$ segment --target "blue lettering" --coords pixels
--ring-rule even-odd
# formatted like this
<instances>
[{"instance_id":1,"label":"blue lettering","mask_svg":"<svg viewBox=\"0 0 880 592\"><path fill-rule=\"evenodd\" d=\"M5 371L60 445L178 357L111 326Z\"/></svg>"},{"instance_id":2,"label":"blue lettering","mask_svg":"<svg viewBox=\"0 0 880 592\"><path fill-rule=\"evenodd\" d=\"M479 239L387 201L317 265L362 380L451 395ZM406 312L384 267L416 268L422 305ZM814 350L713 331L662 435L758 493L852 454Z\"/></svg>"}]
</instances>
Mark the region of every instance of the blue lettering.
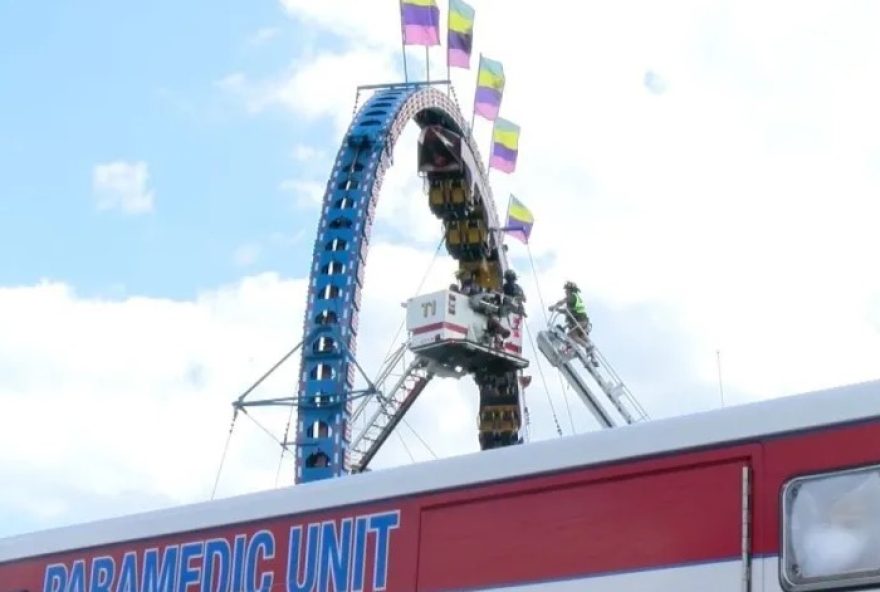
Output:
<instances>
[{"instance_id":1,"label":"blue lettering","mask_svg":"<svg viewBox=\"0 0 880 592\"><path fill-rule=\"evenodd\" d=\"M245 569L245 579L247 587L245 592L271 592L274 576L273 572L269 571L257 574L260 551L262 551L265 559L270 559L274 558L275 550L275 543L273 535L270 531L262 530L255 534L251 540L248 548ZM257 577L261 578L257 584Z\"/></svg>"},{"instance_id":2,"label":"blue lettering","mask_svg":"<svg viewBox=\"0 0 880 592\"><path fill-rule=\"evenodd\" d=\"M319 590L323 591L334 592L346 591L348 587L352 534L352 518L342 520L341 527L341 538L338 534L335 521L326 522L322 525L321 544L321 561ZM328 588L331 578L333 585L332 589Z\"/></svg>"},{"instance_id":3,"label":"blue lettering","mask_svg":"<svg viewBox=\"0 0 880 592\"><path fill-rule=\"evenodd\" d=\"M92 563L90 578L90 592L111 592L110 590L115 573L115 562L113 557L101 557L95 558Z\"/></svg>"},{"instance_id":4,"label":"blue lettering","mask_svg":"<svg viewBox=\"0 0 880 592\"><path fill-rule=\"evenodd\" d=\"M352 583L351 588L352 592L363 592L364 588L365 570L366 540L368 521L367 517L361 516L356 519L353 559L352 566Z\"/></svg>"},{"instance_id":5,"label":"blue lettering","mask_svg":"<svg viewBox=\"0 0 880 592\"><path fill-rule=\"evenodd\" d=\"M203 592L214 592L219 589L220 592L229 591L230 558L230 549L229 542L224 539L214 539L208 541L205 546L205 555L203 569L203 576L201 590Z\"/></svg>"},{"instance_id":6,"label":"blue lettering","mask_svg":"<svg viewBox=\"0 0 880 592\"><path fill-rule=\"evenodd\" d=\"M202 556L204 545L203 541L186 543L181 547L180 558L180 576L177 588L178 592L187 592L191 584L198 583L201 571L199 567L192 567L191 561Z\"/></svg>"},{"instance_id":7,"label":"blue lettering","mask_svg":"<svg viewBox=\"0 0 880 592\"><path fill-rule=\"evenodd\" d=\"M376 531L376 548L374 570L374 588L376 592L380 592L385 590L387 585L388 561L389 557L390 530L399 526L399 511L375 515L370 517L370 529Z\"/></svg>"},{"instance_id":8,"label":"blue lettering","mask_svg":"<svg viewBox=\"0 0 880 592\"><path fill-rule=\"evenodd\" d=\"M127 552L123 558L119 580L117 584L116 592L138 592L138 587L137 556L136 552Z\"/></svg>"},{"instance_id":9,"label":"blue lettering","mask_svg":"<svg viewBox=\"0 0 880 592\"><path fill-rule=\"evenodd\" d=\"M178 545L170 545L165 548L160 569L158 562L158 549L150 549L145 552L144 556L143 579L141 592L173 592L173 587L177 577L177 567Z\"/></svg>"},{"instance_id":10,"label":"blue lettering","mask_svg":"<svg viewBox=\"0 0 880 592\"><path fill-rule=\"evenodd\" d=\"M67 590L67 592L86 592L85 573L86 572L84 560L78 560L74 562L71 570L70 579Z\"/></svg>"},{"instance_id":11,"label":"blue lettering","mask_svg":"<svg viewBox=\"0 0 880 592\"><path fill-rule=\"evenodd\" d=\"M52 564L46 568L43 588L43 592L64 592L67 585L68 574L66 565L62 564Z\"/></svg>"},{"instance_id":12,"label":"blue lettering","mask_svg":"<svg viewBox=\"0 0 880 592\"><path fill-rule=\"evenodd\" d=\"M276 554L276 543L272 531L263 529L249 538L247 534L237 534L233 540L219 538L149 549L143 552L142 565L137 551L125 551L118 566L113 556L100 556L91 560L79 559L70 564L52 564L45 567L42 592L272 592L275 576L272 564ZM286 592L363 592L368 585L367 553L373 555L372 592L384 592L388 586L392 531L400 527L400 511L377 514L291 527L289 533ZM368 538L375 533L374 544Z\"/></svg>"},{"instance_id":13,"label":"blue lettering","mask_svg":"<svg viewBox=\"0 0 880 592\"><path fill-rule=\"evenodd\" d=\"M244 590L243 581L244 572L243 571L243 564L245 555L247 539L246 535L238 535L235 539L233 558L233 573L232 592L238 592Z\"/></svg>"},{"instance_id":14,"label":"blue lettering","mask_svg":"<svg viewBox=\"0 0 880 592\"><path fill-rule=\"evenodd\" d=\"M302 525L290 528L287 580L287 592L311 592L315 584L317 571L318 548L320 528L318 524L312 524L308 526L306 558L302 570L299 565L302 552L302 542L303 530ZM302 571L302 578L300 572Z\"/></svg>"}]
</instances>

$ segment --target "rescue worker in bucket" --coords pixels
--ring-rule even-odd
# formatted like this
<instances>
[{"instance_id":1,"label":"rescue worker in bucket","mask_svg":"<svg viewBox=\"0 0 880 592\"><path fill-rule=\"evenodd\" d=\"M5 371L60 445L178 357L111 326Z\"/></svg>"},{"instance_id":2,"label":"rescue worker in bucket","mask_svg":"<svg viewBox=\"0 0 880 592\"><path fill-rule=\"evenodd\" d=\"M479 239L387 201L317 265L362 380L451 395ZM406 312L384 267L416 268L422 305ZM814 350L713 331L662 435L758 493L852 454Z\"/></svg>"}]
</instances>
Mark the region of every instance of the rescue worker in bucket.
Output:
<instances>
[{"instance_id":1,"label":"rescue worker in bucket","mask_svg":"<svg viewBox=\"0 0 880 592\"><path fill-rule=\"evenodd\" d=\"M526 299L523 290L517 282L517 276L514 270L509 269L504 272L504 282L502 288L505 303L516 313L526 316L524 305Z\"/></svg>"},{"instance_id":2,"label":"rescue worker in bucket","mask_svg":"<svg viewBox=\"0 0 880 592\"><path fill-rule=\"evenodd\" d=\"M591 330L592 326L586 311L585 305L579 289L574 282L567 281L564 286L566 297L562 299L550 307L550 311L559 310L564 304L565 308L564 311L568 327L568 335L578 343L583 346L591 353L592 351L592 344L589 339L589 334ZM597 361L592 360L595 366Z\"/></svg>"}]
</instances>

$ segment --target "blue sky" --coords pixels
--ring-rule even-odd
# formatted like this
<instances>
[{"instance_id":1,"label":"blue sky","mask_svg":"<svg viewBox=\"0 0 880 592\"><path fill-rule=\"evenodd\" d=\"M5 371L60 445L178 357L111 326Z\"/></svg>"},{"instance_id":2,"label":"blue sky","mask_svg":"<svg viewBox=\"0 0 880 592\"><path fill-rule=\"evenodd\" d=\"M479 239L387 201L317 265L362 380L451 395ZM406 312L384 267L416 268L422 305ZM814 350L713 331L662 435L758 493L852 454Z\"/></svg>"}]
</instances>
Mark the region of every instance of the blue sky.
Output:
<instances>
[{"instance_id":1,"label":"blue sky","mask_svg":"<svg viewBox=\"0 0 880 592\"><path fill-rule=\"evenodd\" d=\"M0 404L0 475L9 476L0 492L0 535L209 498L235 397L297 341L301 328L308 269L323 187L352 111L356 85L401 79L399 25L396 0L263 0L226 3L156 1L124 6L116 2L43 3L0 0ZM499 204L513 191L536 215L531 245L538 269L533 276L522 244L509 245L529 298L531 331L541 329L539 285L546 300L559 298L563 281L573 279L584 289L598 345L654 418L718 407L716 351L721 350L728 405L875 378L880 348L880 280L875 273L880 211L880 85L878 78L880 4L873 2L680 0L578 3L548 0L538 13L508 0L473 0L478 15L474 50L503 61L508 78L501 113L523 127L516 174L491 176ZM410 125L400 140L382 192L371 249L358 351L363 366L375 370L401 319L400 303L412 296L440 237L414 169L416 129ZM407 416L439 457L475 452L476 397L470 382L436 381ZM287 485L293 480L289 457L278 474L278 447L246 421L237 428L218 493L223 496ZM545 365L549 385L534 379L529 394L534 439L557 437L547 397L554 401L565 435L596 427ZM393 437L376 461L379 467L412 462L401 441ZM443 256L431 268L424 291L448 285L453 265ZM464 113L469 115L474 72L452 72ZM551 63L575 63L581 88L562 87ZM290 394L297 377L295 364L263 394ZM490 128L477 120L477 142L488 146ZM264 422L280 434L287 416L267 416ZM403 432L418 461L432 456ZM443 48L432 49L432 73L440 70ZM419 69L424 52L412 50L409 65Z\"/></svg>"},{"instance_id":2,"label":"blue sky","mask_svg":"<svg viewBox=\"0 0 880 592\"><path fill-rule=\"evenodd\" d=\"M279 185L297 165L291 155L294 143L327 132L326 124L300 125L284 112L274 111L253 118L219 90L216 82L230 71L243 70L258 74L280 67L302 48L303 36L275 2L154 2L138 5L94 1L75 3L0 2L0 151L0 229L8 246L0 255L0 284L29 284L44 277L73 283L82 294L105 294L120 290L147 295L182 297L233 278L241 271L232 262L235 247L276 234L294 238L300 229L315 227L313 216L300 217ZM146 161L155 198L153 211L141 216L94 209L91 172L96 164L117 161ZM264 249L256 266L289 272L303 267L303 249L285 242ZM278 34L260 44L253 35L272 29Z\"/></svg>"}]
</instances>

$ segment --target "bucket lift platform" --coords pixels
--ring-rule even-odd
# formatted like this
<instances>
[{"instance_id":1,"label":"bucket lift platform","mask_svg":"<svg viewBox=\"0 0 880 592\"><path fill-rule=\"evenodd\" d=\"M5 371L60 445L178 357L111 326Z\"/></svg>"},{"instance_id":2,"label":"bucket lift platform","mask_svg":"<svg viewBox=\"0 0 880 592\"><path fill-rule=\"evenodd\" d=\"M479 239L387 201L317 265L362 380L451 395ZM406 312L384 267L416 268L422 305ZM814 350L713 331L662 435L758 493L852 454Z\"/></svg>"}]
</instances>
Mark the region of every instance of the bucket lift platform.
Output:
<instances>
[{"instance_id":1,"label":"bucket lift platform","mask_svg":"<svg viewBox=\"0 0 880 592\"><path fill-rule=\"evenodd\" d=\"M437 375L459 377L488 368L518 370L528 366L528 362L522 355L522 342L523 320L522 315L505 309L494 294L484 293L469 296L449 289L415 297L407 302L407 327L410 337L409 349L414 353L432 362L432 369Z\"/></svg>"}]
</instances>

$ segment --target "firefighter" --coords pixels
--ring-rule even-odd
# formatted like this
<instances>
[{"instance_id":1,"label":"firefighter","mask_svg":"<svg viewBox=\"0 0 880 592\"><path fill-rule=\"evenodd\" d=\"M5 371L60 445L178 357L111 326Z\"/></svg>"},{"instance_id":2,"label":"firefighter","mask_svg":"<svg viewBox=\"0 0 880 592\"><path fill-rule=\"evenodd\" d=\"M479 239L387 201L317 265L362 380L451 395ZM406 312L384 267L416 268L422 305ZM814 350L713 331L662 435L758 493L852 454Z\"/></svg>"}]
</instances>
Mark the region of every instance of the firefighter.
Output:
<instances>
[{"instance_id":1,"label":"firefighter","mask_svg":"<svg viewBox=\"0 0 880 592\"><path fill-rule=\"evenodd\" d=\"M509 269L504 272L504 282L502 288L505 302L510 304L513 311L526 317L525 309L523 304L526 300L524 293L521 287L517 282L517 275L514 270Z\"/></svg>"},{"instance_id":2,"label":"firefighter","mask_svg":"<svg viewBox=\"0 0 880 592\"><path fill-rule=\"evenodd\" d=\"M568 327L568 335L578 343L587 349L588 353L592 353L592 345L589 339L589 334L592 327L580 291L574 282L567 281L564 286L566 297L561 300L550 307L550 310L557 310L564 305L566 319ZM592 359L593 366L597 365L596 359Z\"/></svg>"}]
</instances>

